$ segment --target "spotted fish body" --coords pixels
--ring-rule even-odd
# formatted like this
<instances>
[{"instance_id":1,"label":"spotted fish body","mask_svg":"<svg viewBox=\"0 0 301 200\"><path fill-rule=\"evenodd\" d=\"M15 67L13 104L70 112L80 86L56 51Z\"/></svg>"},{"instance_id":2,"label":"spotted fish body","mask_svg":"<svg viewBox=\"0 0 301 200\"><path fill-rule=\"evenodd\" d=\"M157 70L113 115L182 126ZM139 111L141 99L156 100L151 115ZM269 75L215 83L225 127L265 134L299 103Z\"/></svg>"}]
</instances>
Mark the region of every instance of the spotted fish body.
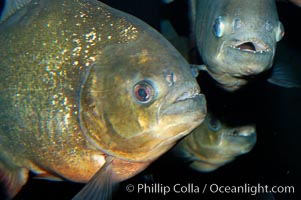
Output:
<instances>
[{"instance_id":1,"label":"spotted fish body","mask_svg":"<svg viewBox=\"0 0 301 200\"><path fill-rule=\"evenodd\" d=\"M231 91L236 90L247 83L247 77L256 75L271 68L276 50L276 43L284 36L284 29L278 18L277 7L276 9L275 0L251 0L253 1L245 0L191 0L192 17L193 25L193 32L197 48L209 74L225 89Z\"/></svg>"},{"instance_id":2,"label":"spotted fish body","mask_svg":"<svg viewBox=\"0 0 301 200\"><path fill-rule=\"evenodd\" d=\"M177 157L183 160L188 162L190 167L196 171L205 172L209 172L215 170L220 167L234 160L238 156L249 152L254 146L256 142L256 134L255 127L251 125L233 127L219 120L213 115L210 113L208 113L204 122L176 145L176 146L173 150L173 154Z\"/></svg>"},{"instance_id":3,"label":"spotted fish body","mask_svg":"<svg viewBox=\"0 0 301 200\"><path fill-rule=\"evenodd\" d=\"M150 163L173 146L176 141L186 135L203 121L206 111L206 103L203 95L199 94L199 86L190 71L188 63L163 37L147 25L134 17L113 9L97 1L67 0L63 1L57 0L48 1L33 0L15 9L7 15L2 17L0 27L0 72L0 180L7 189L7 197L12 198L26 182L30 171L42 177L57 178L86 183L95 175L88 185L85 194L90 193L97 195L108 187L106 181L116 183L133 176L142 170ZM76 199L85 199L85 196L80 196ZM89 199L102 198L95 196ZM99 189L99 182L103 188Z\"/></svg>"}]
</instances>

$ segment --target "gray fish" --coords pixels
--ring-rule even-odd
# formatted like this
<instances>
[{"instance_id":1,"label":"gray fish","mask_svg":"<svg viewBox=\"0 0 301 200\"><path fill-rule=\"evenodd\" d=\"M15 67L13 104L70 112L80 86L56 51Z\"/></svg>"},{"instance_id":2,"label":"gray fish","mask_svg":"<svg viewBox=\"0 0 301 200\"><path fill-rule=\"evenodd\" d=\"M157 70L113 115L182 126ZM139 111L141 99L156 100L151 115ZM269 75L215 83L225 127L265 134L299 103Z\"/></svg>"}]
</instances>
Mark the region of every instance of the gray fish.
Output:
<instances>
[{"instance_id":1,"label":"gray fish","mask_svg":"<svg viewBox=\"0 0 301 200\"><path fill-rule=\"evenodd\" d=\"M220 167L233 160L238 156L249 152L254 146L256 142L256 134L255 127L251 125L234 127L228 125L219 120L213 115L210 113L208 113L205 119L205 121L190 134L180 141L174 148L172 152L176 157L180 158L189 163L191 168L197 171L204 172L209 172L215 170Z\"/></svg>"},{"instance_id":2,"label":"gray fish","mask_svg":"<svg viewBox=\"0 0 301 200\"><path fill-rule=\"evenodd\" d=\"M240 88L250 80L254 79L256 75L270 68L270 64L265 67L263 59L254 64L255 60L253 60L246 65L244 62L246 62L248 57L264 58L268 58L268 54L262 52L260 57L257 53L252 53L255 55L250 55L242 52L247 51L251 52L252 48L259 48L260 46L254 42L246 42L239 47L241 51L234 51L236 56L232 57L231 55L227 57L227 53L232 51L223 51L222 48L217 48L216 45L225 45L222 42L225 38L226 40L232 35L226 35L218 39L218 37L214 36L214 31L208 34L203 33L204 37L200 38L197 34L206 30L205 28L195 32L195 25L197 21L196 14L198 12L202 14L215 13L216 11L212 5L211 9L214 10L205 12L204 11L196 8L197 1L193 0L189 0L190 7L189 11L191 20L192 32L192 38L197 37L191 40L200 40L199 43L205 44L206 48L203 49L203 53L209 56L207 60L218 63L213 66L214 62L211 66L205 64L201 65L192 64L192 68L195 72L202 71L206 71L215 79L220 86L229 91L234 91ZM301 86L298 79L293 75L291 66L284 63L274 62L272 66L272 72L270 77L266 77L268 82L281 87L290 88L300 88ZM174 33L170 34L173 27L162 23L163 27L162 32L186 57L191 58L190 51L194 45L188 44L192 42L183 41L181 36L174 36ZM221 51L217 60L217 56L211 58L210 49L222 50ZM254 73L251 70L249 76L248 73L244 74L240 71L247 70L246 66L248 66L258 70L258 73L255 69ZM249 32L258 33L258 29L250 30L244 34L240 36L253 35ZM229 64L225 64L219 60L221 54ZM203 20L203 27L211 23L207 20ZM239 6L239 4L232 3L231 6ZM223 25L225 29L229 23L225 23ZM207 39L210 38L217 42L212 42ZM237 55L244 55L246 56L238 56L240 59L236 59ZM217 25L215 25L216 30L220 31ZM200 0L198 3L202 1L203 3L209 1ZM267 36L272 33L263 33L262 35L266 34ZM169 1L162 1L165 3L172 3ZM275 43L275 48L277 43L273 41L269 43ZM280 22L280 29L284 29L283 28ZM210 41L206 45L204 41ZM246 21L250 24L247 17ZM232 66L231 62L236 64ZM255 13L257 9L253 9ZM250 13L246 12L247 16ZM235 32L231 33L234 36ZM273 54L272 58L274 58L274 51ZM224 3L229 1L223 1ZM256 14L257 17L260 14ZM219 40L222 43L218 43ZM253 62L254 66L251 66Z\"/></svg>"},{"instance_id":3,"label":"gray fish","mask_svg":"<svg viewBox=\"0 0 301 200\"><path fill-rule=\"evenodd\" d=\"M188 134L204 120L206 112L206 102L195 79L191 74L189 65L173 46L152 28L136 18L94 0L39 0L23 1L6 1L6 6L0 20L0 81L0 180L7 189L7 198L13 198L26 182L30 171L41 177L51 179L61 179L85 183L90 182L74 199L110 199L112 186L135 175L168 150L181 138Z\"/></svg>"},{"instance_id":4,"label":"gray fish","mask_svg":"<svg viewBox=\"0 0 301 200\"><path fill-rule=\"evenodd\" d=\"M282 24L279 20L276 6L274 0L239 0L192 0L193 17L194 25L194 35L198 51L202 58L205 65L205 69L225 90L234 91L247 83L246 77L254 76L271 68L276 50L276 43L281 40L284 34L284 29Z\"/></svg>"}]
</instances>

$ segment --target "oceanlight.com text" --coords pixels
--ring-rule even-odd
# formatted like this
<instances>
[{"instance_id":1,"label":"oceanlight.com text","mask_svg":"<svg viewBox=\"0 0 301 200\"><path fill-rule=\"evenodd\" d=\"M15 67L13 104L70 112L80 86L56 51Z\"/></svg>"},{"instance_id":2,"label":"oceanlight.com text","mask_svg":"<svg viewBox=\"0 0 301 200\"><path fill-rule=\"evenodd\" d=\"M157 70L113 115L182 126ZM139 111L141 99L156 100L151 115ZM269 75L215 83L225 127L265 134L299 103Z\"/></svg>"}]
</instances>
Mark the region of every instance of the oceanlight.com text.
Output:
<instances>
[{"instance_id":1,"label":"oceanlight.com text","mask_svg":"<svg viewBox=\"0 0 301 200\"><path fill-rule=\"evenodd\" d=\"M258 184L253 185L246 183L242 185L220 185L215 183L209 184L200 184L200 185L193 183L183 184L177 183L173 185L166 185L159 183L155 183L149 184L143 183L145 184L136 184L138 185L128 184L125 188L127 192L133 193L134 192L138 194L159 194L166 195L170 193L193 194L204 194L208 193L215 194L246 194L255 195L261 193L287 194L294 194L295 190L294 186L270 186L258 183Z\"/></svg>"},{"instance_id":2,"label":"oceanlight.com text","mask_svg":"<svg viewBox=\"0 0 301 200\"><path fill-rule=\"evenodd\" d=\"M259 183L256 185L252 185L245 183L244 185L238 186L229 186L214 184L210 184L208 189L210 193L217 193L224 194L222 193L231 194L248 194L255 195L261 193L272 193L277 194L275 193L284 194L294 194L295 190L294 186L274 186L262 185Z\"/></svg>"}]
</instances>

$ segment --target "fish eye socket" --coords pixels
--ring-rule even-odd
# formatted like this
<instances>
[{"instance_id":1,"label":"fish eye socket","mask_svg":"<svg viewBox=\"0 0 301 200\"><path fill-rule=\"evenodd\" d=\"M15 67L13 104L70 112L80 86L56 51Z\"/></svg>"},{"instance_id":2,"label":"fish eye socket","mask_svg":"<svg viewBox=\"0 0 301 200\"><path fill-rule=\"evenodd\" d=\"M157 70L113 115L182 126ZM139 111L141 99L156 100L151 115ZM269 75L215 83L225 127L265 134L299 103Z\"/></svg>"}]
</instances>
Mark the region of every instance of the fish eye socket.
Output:
<instances>
[{"instance_id":1,"label":"fish eye socket","mask_svg":"<svg viewBox=\"0 0 301 200\"><path fill-rule=\"evenodd\" d=\"M219 16L215 21L213 25L213 32L216 37L222 37L224 35L225 27L225 18L223 16Z\"/></svg>"},{"instance_id":2,"label":"fish eye socket","mask_svg":"<svg viewBox=\"0 0 301 200\"><path fill-rule=\"evenodd\" d=\"M221 125L220 121L216 118L212 116L210 116L208 122L208 124L207 124L210 130L214 131L218 131L220 129Z\"/></svg>"},{"instance_id":3,"label":"fish eye socket","mask_svg":"<svg viewBox=\"0 0 301 200\"><path fill-rule=\"evenodd\" d=\"M145 81L141 81L134 85L134 92L133 90L136 99L141 103L148 103L153 99L154 95L154 89L152 85L149 82Z\"/></svg>"}]
</instances>

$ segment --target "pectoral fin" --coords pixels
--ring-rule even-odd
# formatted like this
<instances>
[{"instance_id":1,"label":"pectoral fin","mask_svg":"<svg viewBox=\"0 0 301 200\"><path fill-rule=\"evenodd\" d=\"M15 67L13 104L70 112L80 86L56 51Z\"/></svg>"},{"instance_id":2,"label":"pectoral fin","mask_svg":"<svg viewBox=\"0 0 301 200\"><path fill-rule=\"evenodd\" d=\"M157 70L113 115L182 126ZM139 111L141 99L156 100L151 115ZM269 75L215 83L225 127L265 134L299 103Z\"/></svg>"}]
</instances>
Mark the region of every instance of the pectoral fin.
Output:
<instances>
[{"instance_id":1,"label":"pectoral fin","mask_svg":"<svg viewBox=\"0 0 301 200\"><path fill-rule=\"evenodd\" d=\"M113 158L109 156L106 158L106 162L105 164L92 178L86 185L73 199L74 200L107 200L112 199L112 194L115 189L117 189L118 184L117 180L116 175L113 170L112 165Z\"/></svg>"},{"instance_id":2,"label":"pectoral fin","mask_svg":"<svg viewBox=\"0 0 301 200\"><path fill-rule=\"evenodd\" d=\"M1 199L10 199L14 197L21 189L23 185L27 182L29 172L27 169L23 168L10 169L0 162L0 181L2 185L5 190L3 193L4 197L0 198Z\"/></svg>"},{"instance_id":3,"label":"pectoral fin","mask_svg":"<svg viewBox=\"0 0 301 200\"><path fill-rule=\"evenodd\" d=\"M301 84L299 79L298 81L298 78L295 73L294 74L290 68L290 66L282 63L276 63L273 69L271 77L267 80L270 83L281 87L290 88L301 88Z\"/></svg>"}]
</instances>

